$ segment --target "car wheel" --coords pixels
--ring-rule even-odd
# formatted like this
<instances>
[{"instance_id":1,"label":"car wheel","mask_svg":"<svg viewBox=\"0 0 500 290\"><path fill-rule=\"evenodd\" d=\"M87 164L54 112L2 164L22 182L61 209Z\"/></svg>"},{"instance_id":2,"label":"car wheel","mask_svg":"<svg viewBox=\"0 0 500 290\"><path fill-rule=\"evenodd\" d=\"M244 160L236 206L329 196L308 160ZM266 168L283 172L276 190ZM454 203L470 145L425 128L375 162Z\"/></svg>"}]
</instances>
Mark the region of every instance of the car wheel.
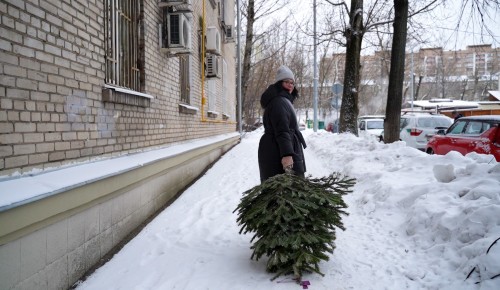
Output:
<instances>
[{"instance_id":1,"label":"car wheel","mask_svg":"<svg viewBox=\"0 0 500 290\"><path fill-rule=\"evenodd\" d=\"M433 149L432 148L428 148L426 151L428 154L433 155L434 153Z\"/></svg>"}]
</instances>

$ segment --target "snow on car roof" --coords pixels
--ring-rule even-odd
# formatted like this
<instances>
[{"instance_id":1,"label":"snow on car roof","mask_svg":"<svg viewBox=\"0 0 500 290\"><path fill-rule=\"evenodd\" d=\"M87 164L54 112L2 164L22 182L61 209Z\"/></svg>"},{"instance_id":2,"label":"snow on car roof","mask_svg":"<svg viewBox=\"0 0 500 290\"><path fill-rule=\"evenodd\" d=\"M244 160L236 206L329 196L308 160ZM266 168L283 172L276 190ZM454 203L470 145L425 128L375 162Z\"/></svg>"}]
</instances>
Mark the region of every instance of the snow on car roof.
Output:
<instances>
[{"instance_id":1,"label":"snow on car roof","mask_svg":"<svg viewBox=\"0 0 500 290\"><path fill-rule=\"evenodd\" d=\"M385 115L362 115L364 116L359 116L358 119L384 119L385 117Z\"/></svg>"},{"instance_id":2,"label":"snow on car roof","mask_svg":"<svg viewBox=\"0 0 500 290\"><path fill-rule=\"evenodd\" d=\"M413 101L413 105L417 107L420 107L426 109L433 109L437 107L442 108L440 109L447 108L453 109L468 108L477 108L478 106L477 102L464 101L460 100L442 99L434 99L430 100L427 100Z\"/></svg>"}]
</instances>

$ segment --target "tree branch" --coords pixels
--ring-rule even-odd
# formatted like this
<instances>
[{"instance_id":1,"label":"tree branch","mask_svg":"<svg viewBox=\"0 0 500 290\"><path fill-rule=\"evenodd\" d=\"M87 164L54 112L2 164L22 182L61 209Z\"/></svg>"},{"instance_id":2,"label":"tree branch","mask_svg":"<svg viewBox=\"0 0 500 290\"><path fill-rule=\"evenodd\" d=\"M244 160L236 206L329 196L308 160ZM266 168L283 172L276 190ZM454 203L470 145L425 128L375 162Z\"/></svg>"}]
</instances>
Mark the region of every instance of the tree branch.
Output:
<instances>
[{"instance_id":1,"label":"tree branch","mask_svg":"<svg viewBox=\"0 0 500 290\"><path fill-rule=\"evenodd\" d=\"M330 1L331 0L325 0L325 1L333 6L342 6L347 14L349 14L349 9L345 1L335 3Z\"/></svg>"},{"instance_id":2,"label":"tree branch","mask_svg":"<svg viewBox=\"0 0 500 290\"><path fill-rule=\"evenodd\" d=\"M416 11L409 13L408 18L409 19L412 17L421 13L429 11L434 9L435 7L431 9L429 8L432 6L437 2L441 0L433 0L428 4L421 8ZM370 31L373 27L381 25L389 24L394 22L394 20L393 19L389 20L376 22L369 24L367 23L365 27L365 31Z\"/></svg>"}]
</instances>

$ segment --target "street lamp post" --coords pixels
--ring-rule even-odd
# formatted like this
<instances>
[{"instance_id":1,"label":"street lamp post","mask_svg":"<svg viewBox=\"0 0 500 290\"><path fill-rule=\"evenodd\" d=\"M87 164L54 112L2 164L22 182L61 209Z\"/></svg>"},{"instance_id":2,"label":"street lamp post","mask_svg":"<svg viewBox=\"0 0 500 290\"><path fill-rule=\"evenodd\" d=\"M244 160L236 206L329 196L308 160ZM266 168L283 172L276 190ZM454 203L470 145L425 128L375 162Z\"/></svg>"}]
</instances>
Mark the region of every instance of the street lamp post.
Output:
<instances>
[{"instance_id":1,"label":"street lamp post","mask_svg":"<svg viewBox=\"0 0 500 290\"><path fill-rule=\"evenodd\" d=\"M314 121L313 128L314 132L317 132L318 128L318 120L317 116L318 104L318 91L317 84L318 80L317 71L317 42L316 37L317 39L316 28L316 0L314 0L313 3L313 30L314 52L314 65L313 74L314 72L313 81L313 100L314 118L313 123Z\"/></svg>"},{"instance_id":2,"label":"street lamp post","mask_svg":"<svg viewBox=\"0 0 500 290\"><path fill-rule=\"evenodd\" d=\"M410 81L411 91L410 89L411 95L411 110L413 111L414 93L414 70L413 53L413 48L412 46L411 55L411 70Z\"/></svg>"},{"instance_id":3,"label":"street lamp post","mask_svg":"<svg viewBox=\"0 0 500 290\"><path fill-rule=\"evenodd\" d=\"M242 133L242 97L241 78L241 74L242 70L241 65L241 50L240 52L241 46L240 40L241 38L241 17L240 4L240 0L236 0L237 15L237 49L236 47L237 55L237 91L238 109L237 107L238 113L238 130L241 135Z\"/></svg>"}]
</instances>

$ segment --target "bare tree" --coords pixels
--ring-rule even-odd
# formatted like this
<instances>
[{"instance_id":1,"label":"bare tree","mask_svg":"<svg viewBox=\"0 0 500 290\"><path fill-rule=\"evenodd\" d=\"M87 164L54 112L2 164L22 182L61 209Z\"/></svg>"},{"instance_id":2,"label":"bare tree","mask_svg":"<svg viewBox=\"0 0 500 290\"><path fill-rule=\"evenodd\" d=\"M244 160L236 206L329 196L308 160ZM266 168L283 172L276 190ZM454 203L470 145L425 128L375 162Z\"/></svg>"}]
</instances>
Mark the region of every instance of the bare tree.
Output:
<instances>
[{"instance_id":1,"label":"bare tree","mask_svg":"<svg viewBox=\"0 0 500 290\"><path fill-rule=\"evenodd\" d=\"M487 23L488 20L494 20L497 14L500 9L500 0L462 0L459 18L459 22L457 23L456 32L464 26L467 28L472 26L473 28L478 22L481 35L487 34L493 38L498 43L497 35L498 27L490 27ZM445 3L448 1L444 0L442 1ZM481 40L485 40L482 37Z\"/></svg>"},{"instance_id":2,"label":"bare tree","mask_svg":"<svg viewBox=\"0 0 500 290\"><path fill-rule=\"evenodd\" d=\"M365 33L376 30L376 27L388 24L393 22L393 18L391 15L391 7L388 1L375 1L370 5L365 13L362 0L352 0L350 11L346 7L345 2L334 2L327 0L326 1L335 7L341 7L343 11L349 12L349 23L344 28L344 33L346 49L345 77L340 122L340 132L350 132L357 135L357 119L359 111L358 105L359 101L360 81L360 54L362 41ZM415 15L431 9L433 4L439 0L430 0L427 2L419 3L419 8L414 10L411 15ZM366 14L366 23L362 22ZM338 30L333 30L332 33L338 33Z\"/></svg>"},{"instance_id":3,"label":"bare tree","mask_svg":"<svg viewBox=\"0 0 500 290\"><path fill-rule=\"evenodd\" d=\"M360 85L359 108L360 114L385 114L385 108L387 100L387 89L390 67L390 52L389 48L390 44L389 40L385 36L385 32L379 29L380 28L389 25L389 23L379 27L375 27L376 42L370 44L377 49L373 55L362 56L362 71L361 73L362 77Z\"/></svg>"},{"instance_id":4,"label":"bare tree","mask_svg":"<svg viewBox=\"0 0 500 290\"><path fill-rule=\"evenodd\" d=\"M358 107L358 92L360 77L360 55L362 40L364 32L363 21L363 0L352 0L351 3L349 27L345 30L346 44L346 59L345 66L343 95L339 123L339 132L350 132L357 135L357 119L359 110Z\"/></svg>"},{"instance_id":5,"label":"bare tree","mask_svg":"<svg viewBox=\"0 0 500 290\"><path fill-rule=\"evenodd\" d=\"M253 124L258 121L261 111L260 100L260 96L264 88L269 82L269 75L272 75L278 65L277 57L278 59L279 47L276 49L277 44L280 40L271 32L270 34L259 37L256 47L255 55L251 58L254 60L249 69L245 83L245 96L243 106L243 111L244 119L246 124Z\"/></svg>"},{"instance_id":6,"label":"bare tree","mask_svg":"<svg viewBox=\"0 0 500 290\"><path fill-rule=\"evenodd\" d=\"M259 39L256 36L254 31L256 23L260 20L270 16L284 7L289 3L289 0L277 0L273 1L257 0L247 0L247 2L243 3L244 9L243 15L246 21L245 39L245 43L243 51L243 58L241 82L242 86L242 94L243 114L242 119L252 119L253 116L247 116L247 113L255 112L254 107L255 99L248 100L249 96L248 92L249 82L252 72L252 59L254 46ZM270 27L268 30L261 33L259 37L265 37L276 25Z\"/></svg>"},{"instance_id":7,"label":"bare tree","mask_svg":"<svg viewBox=\"0 0 500 290\"><path fill-rule=\"evenodd\" d=\"M302 49L303 45L292 39L288 35L295 35L294 31L287 32L286 26L286 22L274 21L264 33L260 34L255 34L248 77L245 83L246 87L246 91L243 110L244 119L247 124L252 124L258 120L261 114L260 97L265 88L269 85L274 82L275 73L279 66L286 63L294 72L296 77L296 82L299 87L303 81L304 76L308 75L307 67L308 69L307 57L303 56L308 54ZM299 102L303 99L299 97Z\"/></svg>"},{"instance_id":8,"label":"bare tree","mask_svg":"<svg viewBox=\"0 0 500 290\"><path fill-rule=\"evenodd\" d=\"M395 8L390 1L372 1L370 6L364 11L363 0L352 0L350 10L344 1L326 0L337 14L330 15L327 23L328 31L320 35L319 43L330 41L346 46L344 80L344 88L340 120L340 131L357 133L356 122L359 112L360 92L370 89L368 83L361 85L361 73L368 77L367 72L362 70L362 59L360 54L363 38L367 33L377 32L379 36L379 43L383 43L385 48L389 43L394 44L390 36L394 33L389 26L395 19ZM287 34L287 29L278 36L272 48L273 53L267 56L266 67L277 65L286 61L289 62L299 55L297 47L291 49L288 37L279 37ZM413 32L419 24L411 18L418 14L430 11L439 4L446 3L448 0L427 0L412 3L412 7L408 7L407 16L405 26L410 24ZM400 80L392 81L393 85L390 90L399 90L396 96L400 99L394 103L392 98L387 100L386 108L397 108L391 111L400 113L403 93L408 90L409 82L404 86L404 69L399 76L403 81L399 86ZM261 45L255 45L255 41L262 35L269 33L269 29L266 32L253 37L251 43L247 37L246 48L249 44L250 52L245 51L245 58L250 60L245 66L244 71L249 72L244 85L248 86L253 83L251 73L258 60L253 59L252 49ZM301 77L302 87L302 101L310 97L306 80L307 69L302 69L305 63L295 61L297 75ZM439 74L441 96L445 96L448 89L447 73L443 64ZM416 87L415 97L420 99L419 94L424 77L420 74ZM419 43L426 41L424 33L414 33L412 37ZM462 4L471 2L478 3L488 2L498 4L498 0L489 1L483 0L463 0ZM391 116L387 122L398 122L390 125L394 128L398 128L399 119ZM397 59L402 62L403 69L405 62L405 53ZM484 11L484 6L478 8L474 6L477 11ZM280 22L274 27L283 29ZM375 92L383 92L384 88L379 88ZM245 89L245 96L248 97L248 90ZM384 49L380 50L384 52L388 50ZM323 80L328 79L324 75ZM320 86L320 90L325 86Z\"/></svg>"},{"instance_id":9,"label":"bare tree","mask_svg":"<svg viewBox=\"0 0 500 290\"><path fill-rule=\"evenodd\" d=\"M318 78L318 106L320 118L326 121L333 121L329 119L329 117L333 111L332 102L333 97L332 86L335 82L343 82L344 60L345 58L342 54L342 59L339 59L338 55L330 55L332 48L335 44L332 38L331 38L319 43L318 47L320 51L320 53L318 68L319 73ZM312 93L312 79L307 85L307 92ZM309 107L312 103L312 94L309 102L308 103Z\"/></svg>"},{"instance_id":10,"label":"bare tree","mask_svg":"<svg viewBox=\"0 0 500 290\"><path fill-rule=\"evenodd\" d=\"M404 82L405 54L407 30L408 10L408 0L394 0L394 9L395 13L394 24L394 31L391 55L391 66L389 79L388 96L386 110L386 118L384 122L384 142L391 143L399 140L401 110L403 85Z\"/></svg>"}]
</instances>

